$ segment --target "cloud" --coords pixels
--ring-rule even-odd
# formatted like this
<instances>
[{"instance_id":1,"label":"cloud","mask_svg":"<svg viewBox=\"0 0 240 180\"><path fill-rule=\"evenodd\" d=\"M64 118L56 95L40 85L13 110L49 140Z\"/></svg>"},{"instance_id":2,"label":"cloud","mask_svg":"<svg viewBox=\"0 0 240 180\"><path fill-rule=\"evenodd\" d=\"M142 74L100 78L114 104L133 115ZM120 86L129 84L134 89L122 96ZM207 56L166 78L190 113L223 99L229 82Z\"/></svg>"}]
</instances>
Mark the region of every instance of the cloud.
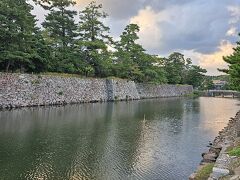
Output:
<instances>
[{"instance_id":1,"label":"cloud","mask_svg":"<svg viewBox=\"0 0 240 180\"><path fill-rule=\"evenodd\" d=\"M217 72L216 68L221 67L223 62L220 57L231 52L231 48L237 40L237 33L240 32L240 7L239 0L184 0L102 0L96 0L97 3L103 4L103 9L109 14L109 18L106 20L106 24L111 27L111 33L116 39L120 34L128 23L138 23L141 29L139 34L140 38L139 42L141 43L146 50L150 53L166 56L174 51L178 51L182 53L188 53L194 55L193 57L196 58L196 62L208 68L210 72ZM79 11L93 0L77 0L77 5L75 9ZM33 11L42 22L44 18L44 11L38 7ZM217 66L214 70L213 63ZM209 62L209 68L207 65Z\"/></svg>"},{"instance_id":2,"label":"cloud","mask_svg":"<svg viewBox=\"0 0 240 180\"><path fill-rule=\"evenodd\" d=\"M161 41L162 35L163 33L159 27L159 23L165 19L168 18L161 12L157 13L149 6L146 7L146 8L139 11L138 15L132 18L131 17L130 23L134 23L139 25L140 27L140 31L139 35L140 39L139 42L144 45L144 48L154 50L157 52L158 48L162 46Z\"/></svg>"},{"instance_id":3,"label":"cloud","mask_svg":"<svg viewBox=\"0 0 240 180\"><path fill-rule=\"evenodd\" d=\"M143 2L144 0L121 0L123 1L117 0L97 0L96 2L99 4L103 4L103 7L105 11L109 14L112 19L122 20L124 19L128 19L136 14L137 14L138 10L142 8ZM93 0L76 0L77 4L80 9L84 7L92 1Z\"/></svg>"},{"instance_id":4,"label":"cloud","mask_svg":"<svg viewBox=\"0 0 240 180\"><path fill-rule=\"evenodd\" d=\"M216 51L218 45L221 40L224 39L234 42L231 38L226 37L226 33L230 30L232 26L228 22L232 17L232 15L227 8L225 0L222 3L214 1L199 0L197 1L189 1L184 4L173 4L169 5L164 9L157 11L155 7L147 8L140 10L137 16L133 17L131 21L139 22L140 27L142 28L141 34L141 40L142 44L147 44L147 46L151 52L159 52L165 54L175 50L176 49L189 50L193 49L196 51L203 53L211 53ZM149 35L147 35L153 31L156 32L161 32L161 35L154 36L155 38ZM150 22L154 21L154 27L152 28L148 27L148 23L144 23L144 21ZM150 40L153 42L154 48L148 45ZM236 14L237 13L233 9L232 11ZM146 38L149 36L152 38L150 39ZM152 18L156 18L153 21ZM151 16L148 14L151 13ZM238 30L236 27L236 31Z\"/></svg>"},{"instance_id":5,"label":"cloud","mask_svg":"<svg viewBox=\"0 0 240 180\"><path fill-rule=\"evenodd\" d=\"M193 50L183 51L186 57L189 57L194 60L194 63L199 65L203 68L207 69L209 75L211 75L224 74L217 70L217 68L224 69L228 67L228 65L223 60L223 56L227 56L233 53L233 48L236 46L231 43L232 42L222 40L219 45L216 51L211 54L205 54L197 52Z\"/></svg>"},{"instance_id":6,"label":"cloud","mask_svg":"<svg viewBox=\"0 0 240 180\"><path fill-rule=\"evenodd\" d=\"M231 28L227 31L226 35L229 36L237 36L238 32L237 33L237 28L235 27L229 27Z\"/></svg>"},{"instance_id":7,"label":"cloud","mask_svg":"<svg viewBox=\"0 0 240 180\"><path fill-rule=\"evenodd\" d=\"M231 18L229 19L229 23L231 26L227 32L226 35L229 36L234 36L236 37L238 33L238 24L240 21L240 5L236 6L228 6L228 8L227 8L230 14Z\"/></svg>"},{"instance_id":8,"label":"cloud","mask_svg":"<svg viewBox=\"0 0 240 180\"><path fill-rule=\"evenodd\" d=\"M230 12L231 16L231 18L229 22L231 24L238 24L236 23L240 22L240 5L236 6L228 6L228 11Z\"/></svg>"}]
</instances>

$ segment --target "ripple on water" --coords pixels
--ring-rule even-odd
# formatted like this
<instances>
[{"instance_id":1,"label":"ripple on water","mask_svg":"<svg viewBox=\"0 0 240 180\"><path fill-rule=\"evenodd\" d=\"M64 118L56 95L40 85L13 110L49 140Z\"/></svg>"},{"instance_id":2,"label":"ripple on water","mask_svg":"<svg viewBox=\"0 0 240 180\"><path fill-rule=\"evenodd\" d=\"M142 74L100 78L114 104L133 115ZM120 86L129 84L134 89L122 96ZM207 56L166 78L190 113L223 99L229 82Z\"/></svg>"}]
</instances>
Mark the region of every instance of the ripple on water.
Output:
<instances>
[{"instance_id":1,"label":"ripple on water","mask_svg":"<svg viewBox=\"0 0 240 180\"><path fill-rule=\"evenodd\" d=\"M213 99L203 98L191 100L187 99L172 98L166 99L112 103L76 105L57 108L33 108L31 111L25 110L8 111L0 112L0 128L0 177L4 179L54 179L61 180L70 179L74 180L79 179L115 180L116 179L144 179L179 180L186 179L197 166L201 159L201 154L206 148L206 146L228 122L229 117L233 116L240 109L236 105L236 100ZM217 113L213 112L213 109L209 108L209 101L211 105L219 104L213 108Z\"/></svg>"}]
</instances>

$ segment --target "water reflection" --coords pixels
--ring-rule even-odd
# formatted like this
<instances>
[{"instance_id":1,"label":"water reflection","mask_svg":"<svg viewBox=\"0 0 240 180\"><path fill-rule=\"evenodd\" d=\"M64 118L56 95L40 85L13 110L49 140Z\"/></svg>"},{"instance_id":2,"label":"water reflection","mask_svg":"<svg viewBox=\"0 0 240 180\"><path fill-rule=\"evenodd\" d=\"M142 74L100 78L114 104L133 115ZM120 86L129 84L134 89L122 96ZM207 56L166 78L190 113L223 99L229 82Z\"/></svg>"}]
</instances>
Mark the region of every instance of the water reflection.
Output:
<instances>
[{"instance_id":1,"label":"water reflection","mask_svg":"<svg viewBox=\"0 0 240 180\"><path fill-rule=\"evenodd\" d=\"M148 100L141 101L110 103L74 105L61 107L29 108L10 111L0 111L0 177L4 179L179 179L186 179L195 168L201 159L200 155L206 148L207 142L213 139L217 132L225 126L230 116L233 116L237 111L239 107L236 106L237 100L216 98L184 99L178 98L172 98L168 99Z\"/></svg>"}]
</instances>

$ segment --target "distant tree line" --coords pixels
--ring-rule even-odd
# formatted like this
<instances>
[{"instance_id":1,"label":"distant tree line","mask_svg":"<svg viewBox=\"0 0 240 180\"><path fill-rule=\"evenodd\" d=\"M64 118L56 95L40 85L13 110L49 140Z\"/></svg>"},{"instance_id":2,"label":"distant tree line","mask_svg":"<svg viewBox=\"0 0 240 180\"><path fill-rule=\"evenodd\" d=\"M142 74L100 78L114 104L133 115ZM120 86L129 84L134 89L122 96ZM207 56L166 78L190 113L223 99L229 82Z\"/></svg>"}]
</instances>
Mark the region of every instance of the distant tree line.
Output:
<instances>
[{"instance_id":1,"label":"distant tree line","mask_svg":"<svg viewBox=\"0 0 240 180\"><path fill-rule=\"evenodd\" d=\"M144 48L136 42L139 40L138 33L140 30L138 24L128 24L120 36L119 41L114 41L110 34L110 29L103 21L108 15L102 10L102 6L93 1L84 9L79 12L74 11L72 7L76 4L74 0L35 0L35 3L39 5L48 12L40 29L36 24L37 20L35 16L30 13L33 8L26 0L0 0L0 70L8 72L32 72L36 73L45 72L53 72L77 74L89 77L107 77L112 76L129 79L140 82L166 83L173 84L190 84L196 87L200 86L204 78L205 69L192 64L191 59L185 59L184 55L176 52L165 58L148 54ZM80 16L78 22L76 22L76 16Z\"/></svg>"}]
</instances>

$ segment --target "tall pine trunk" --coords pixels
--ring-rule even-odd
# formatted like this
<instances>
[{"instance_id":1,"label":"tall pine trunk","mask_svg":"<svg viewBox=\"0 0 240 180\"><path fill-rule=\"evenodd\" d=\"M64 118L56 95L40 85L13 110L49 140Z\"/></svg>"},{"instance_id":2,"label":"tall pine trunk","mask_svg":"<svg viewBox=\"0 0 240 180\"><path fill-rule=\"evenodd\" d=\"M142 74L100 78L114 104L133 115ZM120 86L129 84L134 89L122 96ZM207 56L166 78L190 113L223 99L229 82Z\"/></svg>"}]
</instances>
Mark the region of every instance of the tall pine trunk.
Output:
<instances>
[{"instance_id":1,"label":"tall pine trunk","mask_svg":"<svg viewBox=\"0 0 240 180\"><path fill-rule=\"evenodd\" d=\"M6 70L7 74L9 72L9 68L11 63L9 60L7 63Z\"/></svg>"}]
</instances>

